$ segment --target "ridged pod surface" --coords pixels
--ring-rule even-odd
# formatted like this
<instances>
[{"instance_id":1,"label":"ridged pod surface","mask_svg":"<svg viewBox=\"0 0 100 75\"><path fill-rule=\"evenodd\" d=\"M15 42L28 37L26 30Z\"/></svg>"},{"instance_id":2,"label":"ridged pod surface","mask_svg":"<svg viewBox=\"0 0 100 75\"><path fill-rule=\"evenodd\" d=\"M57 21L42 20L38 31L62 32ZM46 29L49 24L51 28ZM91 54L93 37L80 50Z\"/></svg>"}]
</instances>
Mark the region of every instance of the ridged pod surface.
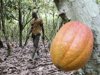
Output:
<instances>
[{"instance_id":1,"label":"ridged pod surface","mask_svg":"<svg viewBox=\"0 0 100 75\"><path fill-rule=\"evenodd\" d=\"M60 29L56 34L56 35L53 40L50 47L50 53L52 61L56 67L57 67L62 70L69 71L76 70L83 67L86 64L90 57L92 52L93 47L93 43L94 39L93 38L93 34L90 28L84 24L81 23L77 21L73 21L69 22L63 25Z\"/></svg>"}]
</instances>

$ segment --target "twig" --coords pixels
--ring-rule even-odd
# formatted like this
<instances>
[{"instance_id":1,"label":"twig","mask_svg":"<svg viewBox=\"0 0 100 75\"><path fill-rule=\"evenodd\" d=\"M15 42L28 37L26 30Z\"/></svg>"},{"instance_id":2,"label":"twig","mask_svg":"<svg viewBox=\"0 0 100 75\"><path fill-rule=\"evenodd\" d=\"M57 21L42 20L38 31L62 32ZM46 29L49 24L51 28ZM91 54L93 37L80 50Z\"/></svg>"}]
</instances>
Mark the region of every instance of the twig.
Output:
<instances>
[{"instance_id":1,"label":"twig","mask_svg":"<svg viewBox=\"0 0 100 75\"><path fill-rule=\"evenodd\" d=\"M51 63L40 64L36 66L35 66L31 69L34 69L42 66L53 65L52 61Z\"/></svg>"}]
</instances>

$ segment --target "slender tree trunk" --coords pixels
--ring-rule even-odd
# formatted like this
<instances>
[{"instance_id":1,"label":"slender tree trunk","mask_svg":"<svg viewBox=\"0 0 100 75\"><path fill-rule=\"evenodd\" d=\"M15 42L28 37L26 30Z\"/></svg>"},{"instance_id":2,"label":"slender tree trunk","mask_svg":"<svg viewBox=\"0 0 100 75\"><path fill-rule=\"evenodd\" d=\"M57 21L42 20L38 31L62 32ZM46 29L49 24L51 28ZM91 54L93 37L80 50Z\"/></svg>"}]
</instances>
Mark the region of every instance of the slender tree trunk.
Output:
<instances>
[{"instance_id":1,"label":"slender tree trunk","mask_svg":"<svg viewBox=\"0 0 100 75\"><path fill-rule=\"evenodd\" d=\"M1 35L0 38L0 48L4 47L3 46L3 42L1 40ZM1 33L1 10L0 12L0 35ZM3 1L0 1L0 9L2 4L1 2Z\"/></svg>"},{"instance_id":2,"label":"slender tree trunk","mask_svg":"<svg viewBox=\"0 0 100 75\"><path fill-rule=\"evenodd\" d=\"M1 10L0 12L0 32L1 30ZM1 7L1 2L0 4L0 9Z\"/></svg>"},{"instance_id":3,"label":"slender tree trunk","mask_svg":"<svg viewBox=\"0 0 100 75\"><path fill-rule=\"evenodd\" d=\"M0 14L0 31L1 31L1 14ZM1 12L0 12L1 13Z\"/></svg>"},{"instance_id":4,"label":"slender tree trunk","mask_svg":"<svg viewBox=\"0 0 100 75\"><path fill-rule=\"evenodd\" d=\"M5 36L5 22L4 17L5 19L4 14L4 7L3 0L1 0L0 4L1 2L1 20L2 30Z\"/></svg>"},{"instance_id":5,"label":"slender tree trunk","mask_svg":"<svg viewBox=\"0 0 100 75\"><path fill-rule=\"evenodd\" d=\"M9 56L11 52L11 47L8 41L8 38L6 34L5 23L5 17L4 12L5 14L4 8L4 4L3 0L0 0L1 6L1 21L2 31L4 35L6 42L7 47L7 51L8 55L6 56Z\"/></svg>"},{"instance_id":6,"label":"slender tree trunk","mask_svg":"<svg viewBox=\"0 0 100 75\"><path fill-rule=\"evenodd\" d=\"M0 48L3 48L4 46L2 40L0 38Z\"/></svg>"},{"instance_id":7,"label":"slender tree trunk","mask_svg":"<svg viewBox=\"0 0 100 75\"><path fill-rule=\"evenodd\" d=\"M100 13L98 5L97 5L95 0L54 0L55 3L57 7L59 12L61 13L65 13L68 18L72 20L77 20L82 22L89 26L93 30L94 34L94 38L95 40L94 44L94 48L92 56L90 60L89 61L89 62L83 70L85 74L83 75L100 75Z\"/></svg>"},{"instance_id":8,"label":"slender tree trunk","mask_svg":"<svg viewBox=\"0 0 100 75\"><path fill-rule=\"evenodd\" d=\"M22 31L23 29L22 18L21 5L21 0L19 0L18 4L19 6L18 12L19 14L19 46L22 47Z\"/></svg>"}]
</instances>

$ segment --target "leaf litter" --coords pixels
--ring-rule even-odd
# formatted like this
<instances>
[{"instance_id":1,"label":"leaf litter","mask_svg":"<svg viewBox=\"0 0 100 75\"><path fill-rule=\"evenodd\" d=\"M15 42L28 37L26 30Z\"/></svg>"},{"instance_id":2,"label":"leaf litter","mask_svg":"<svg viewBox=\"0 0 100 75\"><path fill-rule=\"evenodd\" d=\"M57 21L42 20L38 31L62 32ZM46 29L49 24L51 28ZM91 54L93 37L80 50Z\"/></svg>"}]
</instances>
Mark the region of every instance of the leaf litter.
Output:
<instances>
[{"instance_id":1,"label":"leaf litter","mask_svg":"<svg viewBox=\"0 0 100 75\"><path fill-rule=\"evenodd\" d=\"M6 57L7 53L7 52L6 48L4 48L0 49L0 58L4 61L0 62L0 75L73 75L73 72L65 72L60 70L55 67L51 61L49 50L48 45L49 45L47 41L45 41L45 49L44 46L40 40L39 45L39 49L38 47L39 52L39 56L38 57L36 53L35 55L35 59L34 59L30 56L32 56L32 53L34 49L33 45L31 41L29 41L27 45L28 46L26 46L23 48L18 47L18 44L17 44L13 42L14 46L12 48L11 55L7 57L7 58ZM6 59L6 60L5 61L5 57Z\"/></svg>"}]
</instances>

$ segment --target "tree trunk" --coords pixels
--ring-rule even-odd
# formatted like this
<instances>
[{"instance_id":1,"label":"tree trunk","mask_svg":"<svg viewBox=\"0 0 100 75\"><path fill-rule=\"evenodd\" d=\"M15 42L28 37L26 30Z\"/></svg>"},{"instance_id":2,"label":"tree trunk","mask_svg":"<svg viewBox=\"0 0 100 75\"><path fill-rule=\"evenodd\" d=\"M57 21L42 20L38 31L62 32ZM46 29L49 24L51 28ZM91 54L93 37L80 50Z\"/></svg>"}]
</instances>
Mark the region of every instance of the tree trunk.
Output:
<instances>
[{"instance_id":1,"label":"tree trunk","mask_svg":"<svg viewBox=\"0 0 100 75\"><path fill-rule=\"evenodd\" d=\"M3 48L4 46L2 40L0 38L0 48Z\"/></svg>"},{"instance_id":2,"label":"tree trunk","mask_svg":"<svg viewBox=\"0 0 100 75\"><path fill-rule=\"evenodd\" d=\"M1 30L1 10L0 12L0 32ZM0 4L0 9L1 7L1 2Z\"/></svg>"},{"instance_id":3,"label":"tree trunk","mask_svg":"<svg viewBox=\"0 0 100 75\"><path fill-rule=\"evenodd\" d=\"M83 70L85 74L86 75L90 74L91 75L100 75L100 13L98 5L97 5L95 0L54 0L55 3L57 7L59 12L61 13L65 13L68 18L72 20L77 20L84 23L90 27L91 27L92 31L93 29L94 35L94 40L95 38L94 44L94 48L92 56L90 60L89 61L89 62Z\"/></svg>"},{"instance_id":4,"label":"tree trunk","mask_svg":"<svg viewBox=\"0 0 100 75\"><path fill-rule=\"evenodd\" d=\"M2 10L1 8L1 14L0 12L1 16L1 20L2 30L5 36L5 22L4 17L5 19L4 14L4 5L3 0L0 1L1 6Z\"/></svg>"},{"instance_id":5,"label":"tree trunk","mask_svg":"<svg viewBox=\"0 0 100 75\"><path fill-rule=\"evenodd\" d=\"M22 47L22 31L23 29L22 18L21 5L21 0L19 0L18 4L19 6L18 12L19 14L19 46Z\"/></svg>"},{"instance_id":6,"label":"tree trunk","mask_svg":"<svg viewBox=\"0 0 100 75\"><path fill-rule=\"evenodd\" d=\"M1 31L1 14L0 14L0 31ZM1 13L1 12L0 12Z\"/></svg>"},{"instance_id":7,"label":"tree trunk","mask_svg":"<svg viewBox=\"0 0 100 75\"><path fill-rule=\"evenodd\" d=\"M8 55L7 55L8 57L11 53L11 47L8 41L8 38L6 34L5 21L5 17L4 12L5 14L4 8L4 4L3 0L0 0L1 8L1 21L2 31L4 35L5 41L6 39L7 51Z\"/></svg>"}]
</instances>

